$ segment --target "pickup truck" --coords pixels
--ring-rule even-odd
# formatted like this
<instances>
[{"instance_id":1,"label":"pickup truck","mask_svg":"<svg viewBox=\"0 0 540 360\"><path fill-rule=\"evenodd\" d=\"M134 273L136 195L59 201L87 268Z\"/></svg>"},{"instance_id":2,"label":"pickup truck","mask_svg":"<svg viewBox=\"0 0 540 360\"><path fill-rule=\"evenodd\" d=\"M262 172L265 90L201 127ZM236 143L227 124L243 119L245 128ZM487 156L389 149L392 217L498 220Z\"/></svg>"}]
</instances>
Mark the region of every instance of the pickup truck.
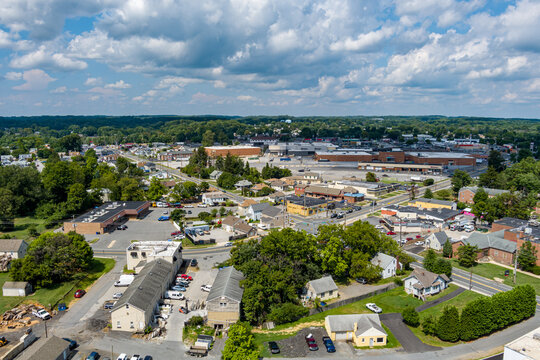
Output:
<instances>
[{"instance_id":1,"label":"pickup truck","mask_svg":"<svg viewBox=\"0 0 540 360\"><path fill-rule=\"evenodd\" d=\"M43 320L47 320L51 318L51 315L44 309L38 309L40 310L36 310L32 311L32 314L37 317Z\"/></svg>"},{"instance_id":2,"label":"pickup truck","mask_svg":"<svg viewBox=\"0 0 540 360\"><path fill-rule=\"evenodd\" d=\"M202 357L206 356L208 354L208 350L206 348L202 347L191 346L189 350L188 349L187 354L191 356Z\"/></svg>"}]
</instances>

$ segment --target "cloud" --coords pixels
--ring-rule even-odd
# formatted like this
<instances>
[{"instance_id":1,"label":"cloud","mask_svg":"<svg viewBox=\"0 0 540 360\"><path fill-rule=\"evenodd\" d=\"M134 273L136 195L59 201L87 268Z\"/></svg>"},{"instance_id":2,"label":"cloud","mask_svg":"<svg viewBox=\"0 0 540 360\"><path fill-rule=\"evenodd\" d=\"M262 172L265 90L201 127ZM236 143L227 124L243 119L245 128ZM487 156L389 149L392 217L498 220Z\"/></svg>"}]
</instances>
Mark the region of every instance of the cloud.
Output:
<instances>
[{"instance_id":1,"label":"cloud","mask_svg":"<svg viewBox=\"0 0 540 360\"><path fill-rule=\"evenodd\" d=\"M131 87L131 85L127 83L126 83L122 80L120 80L115 83L112 83L105 85L105 88L118 89L126 89Z\"/></svg>"},{"instance_id":2,"label":"cloud","mask_svg":"<svg viewBox=\"0 0 540 360\"><path fill-rule=\"evenodd\" d=\"M257 98L249 95L240 95L236 97L237 100L244 101L254 101L258 100Z\"/></svg>"},{"instance_id":3,"label":"cloud","mask_svg":"<svg viewBox=\"0 0 540 360\"><path fill-rule=\"evenodd\" d=\"M50 76L42 70L38 69L35 69L26 71L22 74L22 78L26 83L13 87L14 90L29 91L42 90L47 88L48 84L56 80Z\"/></svg>"},{"instance_id":4,"label":"cloud","mask_svg":"<svg viewBox=\"0 0 540 360\"><path fill-rule=\"evenodd\" d=\"M100 85L102 83L102 79L98 77L98 78L89 77L85 82L84 85L89 86L93 86Z\"/></svg>"},{"instance_id":5,"label":"cloud","mask_svg":"<svg viewBox=\"0 0 540 360\"><path fill-rule=\"evenodd\" d=\"M45 46L40 46L39 49L19 57L12 59L9 65L14 68L25 68L23 69L38 67L61 71L73 71L86 69L87 65L86 62L72 59L65 55L60 53L52 53L51 51L47 50Z\"/></svg>"},{"instance_id":6,"label":"cloud","mask_svg":"<svg viewBox=\"0 0 540 360\"><path fill-rule=\"evenodd\" d=\"M383 41L394 34L394 30L391 28L384 28L378 30L363 34L358 35L355 39L347 38L347 39L338 41L330 45L330 49L333 51L370 51L375 49L383 43Z\"/></svg>"},{"instance_id":7,"label":"cloud","mask_svg":"<svg viewBox=\"0 0 540 360\"><path fill-rule=\"evenodd\" d=\"M55 94L59 94L64 93L67 91L67 87L66 86L63 86L59 87L51 91L51 93Z\"/></svg>"},{"instance_id":8,"label":"cloud","mask_svg":"<svg viewBox=\"0 0 540 360\"><path fill-rule=\"evenodd\" d=\"M22 73L16 72L9 72L4 76L7 80L11 80L13 81L17 80L21 80L23 75Z\"/></svg>"}]
</instances>

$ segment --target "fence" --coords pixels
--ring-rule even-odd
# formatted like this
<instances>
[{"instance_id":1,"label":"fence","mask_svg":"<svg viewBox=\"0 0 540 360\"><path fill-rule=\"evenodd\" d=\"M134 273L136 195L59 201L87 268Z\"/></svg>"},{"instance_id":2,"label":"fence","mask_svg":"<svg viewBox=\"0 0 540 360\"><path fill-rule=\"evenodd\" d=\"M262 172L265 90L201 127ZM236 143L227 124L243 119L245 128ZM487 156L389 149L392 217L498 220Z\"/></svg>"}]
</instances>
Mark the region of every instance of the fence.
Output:
<instances>
[{"instance_id":1,"label":"fence","mask_svg":"<svg viewBox=\"0 0 540 360\"><path fill-rule=\"evenodd\" d=\"M324 312L335 308L350 304L367 298L376 295L384 293L397 287L396 283L389 283L386 287L364 294L350 298L334 302L323 307L312 309L311 308L308 315L312 315Z\"/></svg>"}]
</instances>

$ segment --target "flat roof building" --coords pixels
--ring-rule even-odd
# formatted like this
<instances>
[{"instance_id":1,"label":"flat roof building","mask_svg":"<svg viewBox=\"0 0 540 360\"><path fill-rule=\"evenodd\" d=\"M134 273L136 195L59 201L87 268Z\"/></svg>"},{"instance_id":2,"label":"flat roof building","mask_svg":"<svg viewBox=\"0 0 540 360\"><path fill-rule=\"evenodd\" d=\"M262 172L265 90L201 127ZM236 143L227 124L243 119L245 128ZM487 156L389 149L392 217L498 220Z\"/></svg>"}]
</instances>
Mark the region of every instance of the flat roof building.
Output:
<instances>
[{"instance_id":1,"label":"flat roof building","mask_svg":"<svg viewBox=\"0 0 540 360\"><path fill-rule=\"evenodd\" d=\"M64 222L63 230L66 233L74 231L80 234L102 234L110 231L114 229L118 221L127 218L138 218L147 213L150 207L150 202L144 201L117 201L106 203L70 221Z\"/></svg>"},{"instance_id":2,"label":"flat roof building","mask_svg":"<svg viewBox=\"0 0 540 360\"><path fill-rule=\"evenodd\" d=\"M221 157L225 157L229 154L235 156L244 157L255 156L259 156L261 151L260 147L238 145L236 146L215 146L205 147L205 150L208 156L214 158L221 156Z\"/></svg>"},{"instance_id":3,"label":"flat roof building","mask_svg":"<svg viewBox=\"0 0 540 360\"><path fill-rule=\"evenodd\" d=\"M504 346L504 351L503 360L540 360L540 327L509 343Z\"/></svg>"},{"instance_id":4,"label":"flat roof building","mask_svg":"<svg viewBox=\"0 0 540 360\"><path fill-rule=\"evenodd\" d=\"M159 259L163 259L174 265L174 270L177 271L182 261L182 247L180 242L170 241L138 241L130 244L126 250L127 269L136 271L141 269L149 262Z\"/></svg>"}]
</instances>

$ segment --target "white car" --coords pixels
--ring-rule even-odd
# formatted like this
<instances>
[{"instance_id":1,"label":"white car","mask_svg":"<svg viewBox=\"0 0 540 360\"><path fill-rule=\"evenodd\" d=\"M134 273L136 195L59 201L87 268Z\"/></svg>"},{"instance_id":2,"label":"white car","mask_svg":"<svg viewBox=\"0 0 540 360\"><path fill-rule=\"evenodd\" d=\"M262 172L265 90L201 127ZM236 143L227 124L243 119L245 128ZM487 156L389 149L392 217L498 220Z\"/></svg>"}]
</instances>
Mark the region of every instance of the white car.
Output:
<instances>
[{"instance_id":1,"label":"white car","mask_svg":"<svg viewBox=\"0 0 540 360\"><path fill-rule=\"evenodd\" d=\"M194 208L194 206L192 205L184 205L184 208Z\"/></svg>"},{"instance_id":2,"label":"white car","mask_svg":"<svg viewBox=\"0 0 540 360\"><path fill-rule=\"evenodd\" d=\"M210 292L212 287L212 285L203 285L202 287L201 285L201 290L206 292Z\"/></svg>"},{"instance_id":3,"label":"white car","mask_svg":"<svg viewBox=\"0 0 540 360\"><path fill-rule=\"evenodd\" d=\"M129 360L128 355L124 353L120 354L117 358L117 360Z\"/></svg>"},{"instance_id":4,"label":"white car","mask_svg":"<svg viewBox=\"0 0 540 360\"><path fill-rule=\"evenodd\" d=\"M118 293L114 293L112 297L114 299L120 299L118 298L122 297L123 293L121 292L116 292Z\"/></svg>"},{"instance_id":5,"label":"white car","mask_svg":"<svg viewBox=\"0 0 540 360\"><path fill-rule=\"evenodd\" d=\"M231 242L227 242L223 245L226 247L230 247L234 244Z\"/></svg>"},{"instance_id":6,"label":"white car","mask_svg":"<svg viewBox=\"0 0 540 360\"><path fill-rule=\"evenodd\" d=\"M203 208L205 208L209 206L206 204L199 204L198 207Z\"/></svg>"},{"instance_id":7,"label":"white car","mask_svg":"<svg viewBox=\"0 0 540 360\"><path fill-rule=\"evenodd\" d=\"M139 355L133 355L130 360L142 360L142 357Z\"/></svg>"},{"instance_id":8,"label":"white car","mask_svg":"<svg viewBox=\"0 0 540 360\"><path fill-rule=\"evenodd\" d=\"M416 241L415 244L417 246L423 246L424 245L424 241Z\"/></svg>"},{"instance_id":9,"label":"white car","mask_svg":"<svg viewBox=\"0 0 540 360\"><path fill-rule=\"evenodd\" d=\"M374 303L367 303L366 306L367 308L375 313L382 313L382 309L379 307Z\"/></svg>"},{"instance_id":10,"label":"white car","mask_svg":"<svg viewBox=\"0 0 540 360\"><path fill-rule=\"evenodd\" d=\"M43 320L47 320L51 318L51 315L44 309L40 309L32 312L33 315Z\"/></svg>"}]
</instances>

